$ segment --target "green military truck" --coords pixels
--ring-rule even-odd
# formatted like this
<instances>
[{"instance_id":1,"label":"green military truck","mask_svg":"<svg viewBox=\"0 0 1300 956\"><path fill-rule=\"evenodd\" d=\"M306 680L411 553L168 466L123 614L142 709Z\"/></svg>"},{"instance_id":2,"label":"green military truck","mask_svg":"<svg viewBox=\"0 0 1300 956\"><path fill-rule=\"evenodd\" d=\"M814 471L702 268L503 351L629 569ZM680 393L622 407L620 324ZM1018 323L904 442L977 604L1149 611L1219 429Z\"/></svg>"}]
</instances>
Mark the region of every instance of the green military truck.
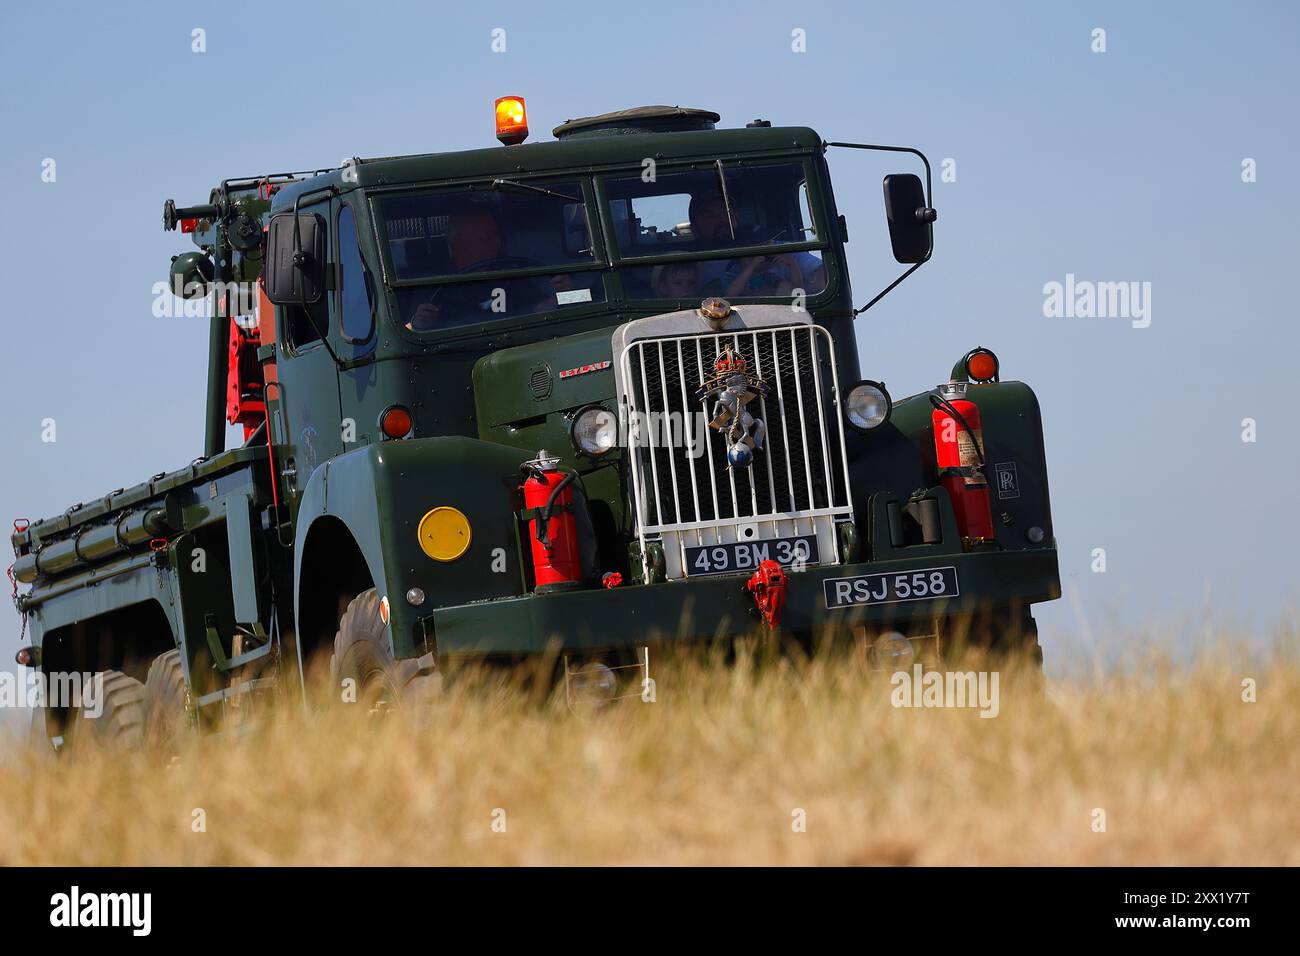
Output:
<instances>
[{"instance_id":1,"label":"green military truck","mask_svg":"<svg viewBox=\"0 0 1300 956\"><path fill-rule=\"evenodd\" d=\"M653 645L770 629L796 641L830 633L861 642L891 666L961 635L1038 652L1030 605L1060 596L1039 407L1029 386L1002 378L993 352L974 347L929 392L898 400L860 370L854 318L931 258L934 218L928 160L916 149L827 142L811 129L759 122L724 130L708 110L650 106L564 122L549 142L529 143L522 99L497 101L498 147L346 161L340 168L225 180L198 206L164 205L164 227L190 233L197 248L172 259L173 290L211 305L205 451L187 466L15 528L15 600L29 638L17 660L48 678L67 673L101 676L106 719L84 720L73 703L49 701L43 729L60 746L85 741L166 746L194 728L218 727L262 692L301 694L312 672L372 703L405 704L434 692L448 663L469 658L514 661L551 653L591 694L614 696L647 675ZM843 252L850 233L832 193L826 155L832 150L883 150L919 167L883 178L886 219L899 278L864 306L855 309ZM244 426L243 445L226 449L227 423Z\"/></svg>"}]
</instances>

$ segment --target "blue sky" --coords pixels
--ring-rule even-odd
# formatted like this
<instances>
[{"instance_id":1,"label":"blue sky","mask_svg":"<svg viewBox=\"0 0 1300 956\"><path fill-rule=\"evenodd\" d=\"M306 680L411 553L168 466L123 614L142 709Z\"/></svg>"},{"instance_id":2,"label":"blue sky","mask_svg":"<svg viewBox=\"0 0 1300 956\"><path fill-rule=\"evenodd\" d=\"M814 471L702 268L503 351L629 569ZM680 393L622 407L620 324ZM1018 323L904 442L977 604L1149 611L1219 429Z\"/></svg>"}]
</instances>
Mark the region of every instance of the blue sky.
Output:
<instances>
[{"instance_id":1,"label":"blue sky","mask_svg":"<svg viewBox=\"0 0 1300 956\"><path fill-rule=\"evenodd\" d=\"M152 288L187 242L160 229L161 201L201 202L220 178L336 164L344 158L491 146L493 99L509 92L527 97L534 140L566 118L656 102L711 108L733 126L757 117L813 127L829 139L912 145L955 163L956 181L935 183L936 257L857 323L863 369L900 395L928 389L974 344L995 348L1006 376L1032 383L1042 404L1066 599L1039 611L1049 662L1152 638L1191 648L1213 623L1262 636L1297 610L1294 496L1278 486L1300 475L1300 443L1289 429L1295 400L1297 218L1300 213L1296 7L1272 3L1055 3L435 4L375 2L367 4L224 3L28 4L9 9L0 43L0 185L6 229L0 230L0 270L6 295L0 517L39 517L186 462L201 452L206 324L151 316ZM851 222L850 270L861 302L893 276L880 205L881 164L849 152L831 157L838 204ZM1043 285L1077 279L1151 282L1151 323L1043 316ZM17 646L18 616L5 607L6 664ZM193 28L206 30L206 53L191 52ZM1091 571L1093 548L1106 549L1106 573ZM1257 421L1257 441L1241 441L1243 418ZM1257 182L1242 183L1243 159L1256 160ZM493 28L505 29L506 52L491 52ZM57 442L40 440L45 418L56 420ZM1106 53L1092 52L1094 28L1106 30ZM41 181L44 159L56 160L56 182ZM792 51L793 30L804 30L807 52Z\"/></svg>"}]
</instances>

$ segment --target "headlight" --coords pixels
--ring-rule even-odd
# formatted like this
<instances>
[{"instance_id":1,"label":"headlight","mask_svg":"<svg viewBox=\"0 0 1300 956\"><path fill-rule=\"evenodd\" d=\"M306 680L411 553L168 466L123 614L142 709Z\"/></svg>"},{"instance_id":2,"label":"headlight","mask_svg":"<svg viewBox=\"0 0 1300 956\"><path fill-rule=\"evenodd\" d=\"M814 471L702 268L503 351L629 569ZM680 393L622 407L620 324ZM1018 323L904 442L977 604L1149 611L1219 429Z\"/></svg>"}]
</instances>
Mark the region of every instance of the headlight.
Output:
<instances>
[{"instance_id":1,"label":"headlight","mask_svg":"<svg viewBox=\"0 0 1300 956\"><path fill-rule=\"evenodd\" d=\"M848 392L845 398L845 414L848 421L854 428L864 431L874 429L884 424L888 419L892 410L892 401L883 384L871 381L863 381L853 386Z\"/></svg>"},{"instance_id":2,"label":"headlight","mask_svg":"<svg viewBox=\"0 0 1300 956\"><path fill-rule=\"evenodd\" d=\"M599 704L607 702L616 697L618 689L617 678L611 669L603 663L593 662L582 666L574 671L570 672L568 692L571 703L582 703Z\"/></svg>"},{"instance_id":3,"label":"headlight","mask_svg":"<svg viewBox=\"0 0 1300 956\"><path fill-rule=\"evenodd\" d=\"M915 656L915 650L910 640L899 632L890 632L881 636L871 647L871 658L874 667L892 672L910 669Z\"/></svg>"},{"instance_id":4,"label":"headlight","mask_svg":"<svg viewBox=\"0 0 1300 956\"><path fill-rule=\"evenodd\" d=\"M575 416L571 433L573 444L579 451L592 456L602 456L614 448L617 442L617 419L615 415L604 408L594 406L583 410Z\"/></svg>"}]
</instances>

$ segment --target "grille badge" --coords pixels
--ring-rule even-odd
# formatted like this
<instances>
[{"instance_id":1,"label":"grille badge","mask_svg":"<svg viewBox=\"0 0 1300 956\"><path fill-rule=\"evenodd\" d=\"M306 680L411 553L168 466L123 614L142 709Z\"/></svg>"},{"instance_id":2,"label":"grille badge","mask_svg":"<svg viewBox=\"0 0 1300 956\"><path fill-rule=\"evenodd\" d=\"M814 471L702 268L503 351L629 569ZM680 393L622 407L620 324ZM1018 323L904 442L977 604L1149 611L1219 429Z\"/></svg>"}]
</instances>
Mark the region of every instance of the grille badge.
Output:
<instances>
[{"instance_id":1,"label":"grille badge","mask_svg":"<svg viewBox=\"0 0 1300 956\"><path fill-rule=\"evenodd\" d=\"M749 373L748 364L742 353L726 345L716 358L712 376L708 377L696 394L697 401L714 400L709 426L722 434L727 442L726 456L729 468L744 468L752 464L755 450L761 450L766 431L764 422L750 413L746 407L755 397L768 394L769 388L763 380Z\"/></svg>"}]
</instances>

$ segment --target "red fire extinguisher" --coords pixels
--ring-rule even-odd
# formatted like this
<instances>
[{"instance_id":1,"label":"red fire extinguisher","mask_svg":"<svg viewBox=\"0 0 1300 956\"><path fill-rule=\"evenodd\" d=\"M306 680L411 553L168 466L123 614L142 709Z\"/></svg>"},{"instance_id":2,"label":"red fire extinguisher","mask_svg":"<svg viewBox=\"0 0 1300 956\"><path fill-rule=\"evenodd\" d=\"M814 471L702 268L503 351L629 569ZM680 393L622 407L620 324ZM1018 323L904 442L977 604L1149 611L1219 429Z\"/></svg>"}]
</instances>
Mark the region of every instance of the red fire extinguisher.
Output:
<instances>
[{"instance_id":1,"label":"red fire extinguisher","mask_svg":"<svg viewBox=\"0 0 1300 956\"><path fill-rule=\"evenodd\" d=\"M527 476L523 486L525 506L530 516L529 525L535 580L538 590L561 588L580 583L582 574L580 552L575 518L572 485L574 473L558 470L558 460L542 449L536 458L523 464L522 471Z\"/></svg>"},{"instance_id":2,"label":"red fire extinguisher","mask_svg":"<svg viewBox=\"0 0 1300 956\"><path fill-rule=\"evenodd\" d=\"M951 498L959 530L963 537L975 539L993 539L994 533L989 490L984 471L984 446L979 408L966 397L966 382L950 382L939 387L938 395L931 395L933 425L936 449L936 460L941 483Z\"/></svg>"}]
</instances>

